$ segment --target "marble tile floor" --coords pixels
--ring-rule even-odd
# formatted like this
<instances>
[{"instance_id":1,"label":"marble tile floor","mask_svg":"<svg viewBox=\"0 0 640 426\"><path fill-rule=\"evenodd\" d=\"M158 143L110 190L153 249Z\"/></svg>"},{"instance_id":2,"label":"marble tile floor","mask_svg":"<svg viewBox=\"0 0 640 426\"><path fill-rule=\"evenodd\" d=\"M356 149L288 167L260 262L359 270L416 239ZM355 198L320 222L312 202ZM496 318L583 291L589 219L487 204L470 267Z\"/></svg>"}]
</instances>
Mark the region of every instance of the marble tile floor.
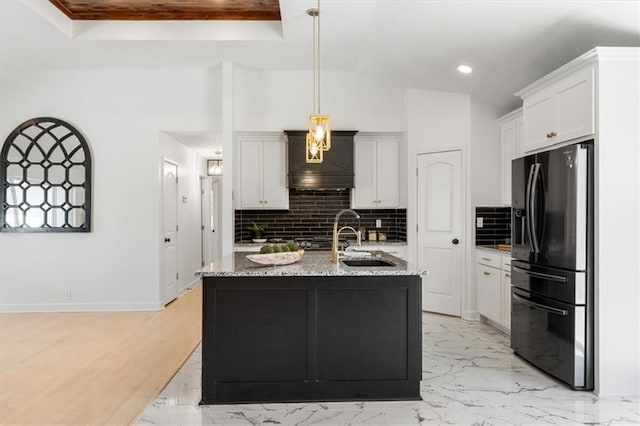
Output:
<instances>
[{"instance_id":1,"label":"marble tile floor","mask_svg":"<svg viewBox=\"0 0 640 426\"><path fill-rule=\"evenodd\" d=\"M509 337L488 325L435 314L423 314L423 364L422 401L239 404L235 405L198 406L200 395L201 352L199 346L158 397L141 415L138 425L412 425L446 424L451 425L600 425L640 425L640 398L604 399L590 392L575 392L529 365L514 355L509 347Z\"/></svg>"}]
</instances>

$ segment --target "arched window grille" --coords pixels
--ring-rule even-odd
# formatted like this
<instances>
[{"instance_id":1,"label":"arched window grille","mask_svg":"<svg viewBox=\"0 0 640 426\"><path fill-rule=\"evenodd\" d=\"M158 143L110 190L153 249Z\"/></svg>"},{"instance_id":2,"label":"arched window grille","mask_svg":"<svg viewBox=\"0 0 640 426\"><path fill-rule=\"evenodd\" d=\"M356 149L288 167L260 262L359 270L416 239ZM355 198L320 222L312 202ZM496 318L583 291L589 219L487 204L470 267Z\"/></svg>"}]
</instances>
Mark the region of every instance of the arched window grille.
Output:
<instances>
[{"instance_id":1,"label":"arched window grille","mask_svg":"<svg viewBox=\"0 0 640 426\"><path fill-rule=\"evenodd\" d=\"M48 117L41 117L29 120L19 125L5 140L0 156L0 181L2 188L0 195L0 232L89 232L91 223L91 187L92 165L90 149L85 139L77 129L65 121Z\"/></svg>"}]
</instances>

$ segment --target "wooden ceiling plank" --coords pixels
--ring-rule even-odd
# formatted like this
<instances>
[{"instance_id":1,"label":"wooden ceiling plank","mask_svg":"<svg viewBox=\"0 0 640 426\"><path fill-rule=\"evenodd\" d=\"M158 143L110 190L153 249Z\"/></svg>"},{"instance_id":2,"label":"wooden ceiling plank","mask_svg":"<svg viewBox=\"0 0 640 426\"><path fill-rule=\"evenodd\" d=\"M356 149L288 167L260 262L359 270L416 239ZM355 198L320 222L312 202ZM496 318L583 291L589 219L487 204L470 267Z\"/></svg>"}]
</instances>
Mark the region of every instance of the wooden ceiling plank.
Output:
<instances>
[{"instance_id":1,"label":"wooden ceiling plank","mask_svg":"<svg viewBox=\"0 0 640 426\"><path fill-rule=\"evenodd\" d=\"M76 20L214 20L257 20L268 21L281 20L279 0L251 0L203 1L166 0L161 2L150 0L97 0L89 2L81 0L49 0L71 19Z\"/></svg>"}]
</instances>

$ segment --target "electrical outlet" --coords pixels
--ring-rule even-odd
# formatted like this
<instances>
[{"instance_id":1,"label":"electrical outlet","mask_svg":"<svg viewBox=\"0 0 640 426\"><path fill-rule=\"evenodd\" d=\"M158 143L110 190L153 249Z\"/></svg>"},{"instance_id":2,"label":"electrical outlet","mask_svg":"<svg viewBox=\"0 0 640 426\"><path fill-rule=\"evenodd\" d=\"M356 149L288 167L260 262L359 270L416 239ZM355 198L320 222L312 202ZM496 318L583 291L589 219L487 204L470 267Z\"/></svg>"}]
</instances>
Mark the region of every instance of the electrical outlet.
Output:
<instances>
[{"instance_id":1,"label":"electrical outlet","mask_svg":"<svg viewBox=\"0 0 640 426\"><path fill-rule=\"evenodd\" d=\"M72 294L71 290L66 290L64 296L65 300L71 300L72 298Z\"/></svg>"},{"instance_id":2,"label":"electrical outlet","mask_svg":"<svg viewBox=\"0 0 640 426\"><path fill-rule=\"evenodd\" d=\"M376 219L376 228L380 228L382 226L381 219Z\"/></svg>"},{"instance_id":3,"label":"electrical outlet","mask_svg":"<svg viewBox=\"0 0 640 426\"><path fill-rule=\"evenodd\" d=\"M483 217L477 217L476 220L476 227L479 228L483 228Z\"/></svg>"}]
</instances>

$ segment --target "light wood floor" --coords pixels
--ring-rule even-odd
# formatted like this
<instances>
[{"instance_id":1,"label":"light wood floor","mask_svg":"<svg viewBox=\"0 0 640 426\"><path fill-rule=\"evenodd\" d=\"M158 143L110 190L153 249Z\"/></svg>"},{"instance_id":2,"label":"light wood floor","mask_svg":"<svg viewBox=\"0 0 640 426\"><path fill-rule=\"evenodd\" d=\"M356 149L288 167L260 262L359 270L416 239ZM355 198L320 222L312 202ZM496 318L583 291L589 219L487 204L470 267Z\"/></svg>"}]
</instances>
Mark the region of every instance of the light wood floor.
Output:
<instances>
[{"instance_id":1,"label":"light wood floor","mask_svg":"<svg viewBox=\"0 0 640 426\"><path fill-rule=\"evenodd\" d=\"M158 312L83 313L0 314L0 425L29 424L47 425L52 424L77 425L96 424L124 425L133 423L149 403L153 401L201 340L201 285Z\"/></svg>"}]
</instances>

